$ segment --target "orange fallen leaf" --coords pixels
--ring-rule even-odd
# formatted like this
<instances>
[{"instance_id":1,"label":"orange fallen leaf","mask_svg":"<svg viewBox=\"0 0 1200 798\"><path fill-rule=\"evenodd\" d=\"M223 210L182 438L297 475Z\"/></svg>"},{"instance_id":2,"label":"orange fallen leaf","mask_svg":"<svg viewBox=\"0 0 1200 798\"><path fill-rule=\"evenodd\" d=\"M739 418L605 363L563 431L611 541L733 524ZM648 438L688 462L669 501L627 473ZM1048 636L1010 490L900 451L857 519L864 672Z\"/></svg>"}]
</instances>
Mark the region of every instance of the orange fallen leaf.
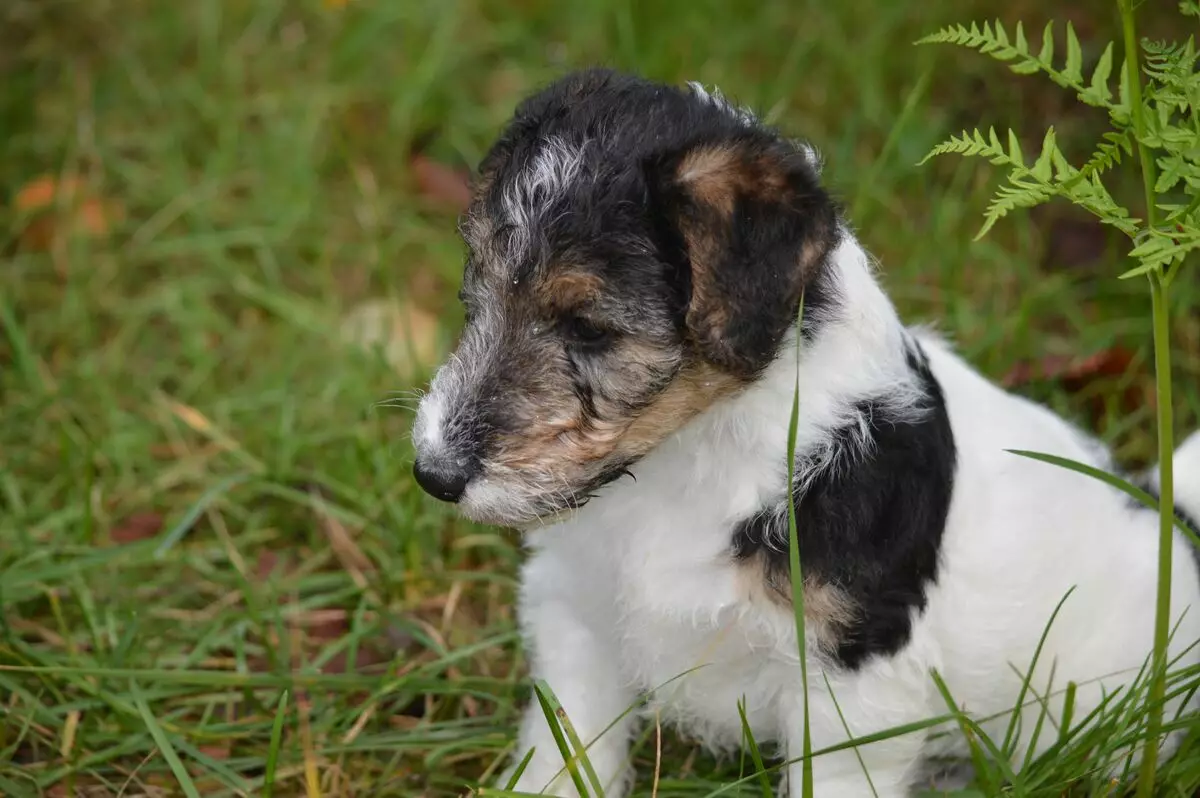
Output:
<instances>
[{"instance_id":1,"label":"orange fallen leaf","mask_svg":"<svg viewBox=\"0 0 1200 798\"><path fill-rule=\"evenodd\" d=\"M50 175L43 175L29 182L19 189L14 199L14 204L18 211L26 213L42 209L55 204L59 197L65 197L67 202L77 193L81 184L78 178L70 177L60 180Z\"/></svg>"},{"instance_id":2,"label":"orange fallen leaf","mask_svg":"<svg viewBox=\"0 0 1200 798\"><path fill-rule=\"evenodd\" d=\"M290 568L290 559L286 555L282 558L274 551L267 549L261 549L258 554L254 564L254 573L257 579L261 580L265 580L272 575L278 565L282 562L283 566L280 572L282 574L286 573Z\"/></svg>"},{"instance_id":3,"label":"orange fallen leaf","mask_svg":"<svg viewBox=\"0 0 1200 798\"><path fill-rule=\"evenodd\" d=\"M471 198L470 181L467 173L447 166L418 153L412 156L410 164L419 191L422 196L438 204L459 212L466 210Z\"/></svg>"},{"instance_id":4,"label":"orange fallen leaf","mask_svg":"<svg viewBox=\"0 0 1200 798\"><path fill-rule=\"evenodd\" d=\"M158 534L163 528L164 520L160 514L153 512L140 512L126 518L110 530L109 536L113 543L128 544L151 538Z\"/></svg>"},{"instance_id":5,"label":"orange fallen leaf","mask_svg":"<svg viewBox=\"0 0 1200 798\"><path fill-rule=\"evenodd\" d=\"M213 759L220 760L226 760L230 758L232 752L233 740L225 740L225 741L202 744L198 746L198 750L205 755Z\"/></svg>"},{"instance_id":6,"label":"orange fallen leaf","mask_svg":"<svg viewBox=\"0 0 1200 798\"><path fill-rule=\"evenodd\" d=\"M1027 361L1016 364L1002 379L1002 384L1009 388L1042 381L1053 381L1061 383L1066 390L1073 393L1085 389L1090 382L1106 377L1113 377L1126 374L1134 359L1134 353L1118 345L1083 357L1073 357L1057 355L1047 356L1037 361Z\"/></svg>"},{"instance_id":7,"label":"orange fallen leaf","mask_svg":"<svg viewBox=\"0 0 1200 798\"><path fill-rule=\"evenodd\" d=\"M123 213L119 205L92 193L79 178L71 176L60 178L50 175L43 175L31 181L18 190L13 201L14 208L28 220L18 236L25 250L46 251L59 236L77 234L99 237L108 233L112 225Z\"/></svg>"},{"instance_id":8,"label":"orange fallen leaf","mask_svg":"<svg viewBox=\"0 0 1200 798\"><path fill-rule=\"evenodd\" d=\"M1116 346L1083 357L1047 356L1037 361L1017 363L1002 379L1001 384L1008 388L1017 388L1034 383L1053 383L1072 396L1083 395L1083 407L1094 423L1099 423L1107 414L1107 402L1117 388L1110 383L1103 386L1101 391L1088 391L1102 381L1114 381L1129 373L1135 358L1134 353L1124 347ZM1144 384L1135 382L1125 386L1120 392L1118 407L1124 412L1132 412L1155 401Z\"/></svg>"}]
</instances>

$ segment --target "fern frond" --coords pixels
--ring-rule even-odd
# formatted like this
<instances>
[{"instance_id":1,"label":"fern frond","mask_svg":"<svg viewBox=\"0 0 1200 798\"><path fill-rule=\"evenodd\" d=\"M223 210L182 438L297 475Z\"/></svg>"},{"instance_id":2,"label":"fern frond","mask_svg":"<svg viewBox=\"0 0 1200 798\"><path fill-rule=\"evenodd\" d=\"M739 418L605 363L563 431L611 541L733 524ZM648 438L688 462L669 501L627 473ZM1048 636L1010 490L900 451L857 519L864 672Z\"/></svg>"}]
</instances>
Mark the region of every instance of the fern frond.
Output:
<instances>
[{"instance_id":1,"label":"fern frond","mask_svg":"<svg viewBox=\"0 0 1200 798\"><path fill-rule=\"evenodd\" d=\"M1154 270L1180 262L1190 253L1200 248L1200 230L1194 229L1175 231L1169 235L1159 230L1150 230L1144 240L1128 254L1139 262L1138 266L1119 276L1125 279L1144 274Z\"/></svg>"},{"instance_id":2,"label":"fern frond","mask_svg":"<svg viewBox=\"0 0 1200 798\"><path fill-rule=\"evenodd\" d=\"M1113 43L1109 42L1106 46L1094 69L1089 85L1078 96L1087 104L1099 107L1110 107L1112 103L1112 93L1108 84L1112 69Z\"/></svg>"},{"instance_id":3,"label":"fern frond","mask_svg":"<svg viewBox=\"0 0 1200 798\"><path fill-rule=\"evenodd\" d=\"M1079 98L1086 104L1107 109L1117 117L1127 117L1128 107L1125 92L1120 92L1115 103L1108 83L1112 69L1112 42L1106 46L1086 83L1083 68L1082 47L1072 25L1068 22L1066 29L1066 57L1061 69L1054 64L1055 53L1054 22L1048 23L1043 30L1041 49L1035 54L1031 49L1020 22L1011 38L1000 21L991 23L949 26L918 40L916 44L951 44L977 50L1007 64L1012 71L1018 74L1044 73L1057 84L1074 90Z\"/></svg>"},{"instance_id":4,"label":"fern frond","mask_svg":"<svg viewBox=\"0 0 1200 798\"><path fill-rule=\"evenodd\" d=\"M1194 162L1178 153L1170 153L1165 156L1157 159L1157 164L1160 170L1154 190L1159 194L1164 194L1172 189L1182 181L1190 188L1194 189L1200 186L1200 167Z\"/></svg>"},{"instance_id":5,"label":"fern frond","mask_svg":"<svg viewBox=\"0 0 1200 798\"><path fill-rule=\"evenodd\" d=\"M981 157L996 165L1003 165L1025 168L1024 158L1017 135L1010 129L1008 133L1008 151L1002 144L994 128L990 128L986 138L978 129L971 132L963 131L960 135L954 136L942 143L935 146L917 165L922 165L934 157L945 154L956 154L968 157Z\"/></svg>"},{"instance_id":6,"label":"fern frond","mask_svg":"<svg viewBox=\"0 0 1200 798\"><path fill-rule=\"evenodd\" d=\"M1123 155L1132 155L1133 151L1132 137L1127 129L1117 132L1108 132L1103 135L1102 140L1097 146L1096 150L1080 170L1080 176L1086 178L1094 174L1102 174L1121 162Z\"/></svg>"},{"instance_id":7,"label":"fern frond","mask_svg":"<svg viewBox=\"0 0 1200 798\"><path fill-rule=\"evenodd\" d=\"M1008 184L998 188L987 209L984 223L974 239L978 240L985 236L997 222L1014 210L1021 208L1031 208L1046 202L1054 196L1054 189L1036 181L1024 180L1014 175L1010 175Z\"/></svg>"},{"instance_id":8,"label":"fern frond","mask_svg":"<svg viewBox=\"0 0 1200 798\"><path fill-rule=\"evenodd\" d=\"M1032 71L1036 71L1040 65L1038 57L1033 55L1026 40L1022 24L1018 23L1011 41L1002 23L998 20L993 23L985 22L981 27L976 23L971 23L969 28L960 24L949 26L918 40L916 44L952 44L977 50L998 60L1006 62L1016 61L1010 68L1032 67ZM1053 44L1051 41L1051 56Z\"/></svg>"},{"instance_id":9,"label":"fern frond","mask_svg":"<svg viewBox=\"0 0 1200 798\"><path fill-rule=\"evenodd\" d=\"M1098 173L1093 173L1085 180L1074 181L1061 187L1061 195L1094 215L1103 222L1121 231L1131 238L1138 234L1141 224L1140 220L1131 217L1126 209L1116 203L1103 184Z\"/></svg>"}]
</instances>

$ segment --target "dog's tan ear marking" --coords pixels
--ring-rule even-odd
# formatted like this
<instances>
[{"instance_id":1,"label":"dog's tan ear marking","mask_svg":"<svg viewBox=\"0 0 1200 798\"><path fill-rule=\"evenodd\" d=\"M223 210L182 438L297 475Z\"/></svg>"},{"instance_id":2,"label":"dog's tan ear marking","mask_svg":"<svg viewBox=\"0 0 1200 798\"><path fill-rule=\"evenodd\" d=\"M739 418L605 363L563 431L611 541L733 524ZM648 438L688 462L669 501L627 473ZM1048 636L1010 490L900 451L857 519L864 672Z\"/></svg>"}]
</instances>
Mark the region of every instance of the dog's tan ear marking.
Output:
<instances>
[{"instance_id":1,"label":"dog's tan ear marking","mask_svg":"<svg viewBox=\"0 0 1200 798\"><path fill-rule=\"evenodd\" d=\"M804 286L811 281L836 241L836 217L833 205L820 186L807 153L780 141L741 140L694 146L662 164L658 179L667 181L653 196L667 205L665 212L685 250L691 286L685 326L702 356L717 367L745 379L752 379L772 358L784 333L793 321Z\"/></svg>"}]
</instances>

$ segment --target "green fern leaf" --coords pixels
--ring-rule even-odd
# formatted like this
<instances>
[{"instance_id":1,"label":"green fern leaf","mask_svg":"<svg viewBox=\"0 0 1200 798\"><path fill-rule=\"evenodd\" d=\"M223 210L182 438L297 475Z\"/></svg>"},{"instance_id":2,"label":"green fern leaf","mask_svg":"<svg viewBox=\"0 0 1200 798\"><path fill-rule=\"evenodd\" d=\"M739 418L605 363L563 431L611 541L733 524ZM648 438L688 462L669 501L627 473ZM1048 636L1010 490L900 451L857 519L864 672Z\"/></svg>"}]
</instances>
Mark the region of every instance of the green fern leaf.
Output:
<instances>
[{"instance_id":1,"label":"green fern leaf","mask_svg":"<svg viewBox=\"0 0 1200 798\"><path fill-rule=\"evenodd\" d=\"M1104 186L1098 173L1093 173L1087 180L1078 182L1069 187L1063 187L1063 194L1070 200L1092 213L1105 223L1116 228L1132 238L1138 234L1140 221L1130 217L1127 210L1116 203Z\"/></svg>"},{"instance_id":2,"label":"green fern leaf","mask_svg":"<svg viewBox=\"0 0 1200 798\"><path fill-rule=\"evenodd\" d=\"M1067 48L1067 55L1065 67L1063 71L1064 76L1073 83L1077 84L1082 82L1083 78L1082 69L1082 51L1080 43L1070 22L1068 22L1066 30Z\"/></svg>"},{"instance_id":3,"label":"green fern leaf","mask_svg":"<svg viewBox=\"0 0 1200 798\"><path fill-rule=\"evenodd\" d=\"M1112 96L1108 83L1112 67L1113 45L1110 41L1106 47L1096 65L1088 88L1078 94L1080 99L1092 106L1106 107L1111 104Z\"/></svg>"},{"instance_id":4,"label":"green fern leaf","mask_svg":"<svg viewBox=\"0 0 1200 798\"><path fill-rule=\"evenodd\" d=\"M1022 24L1018 23L1011 38L1000 20L991 23L949 26L918 40L918 44L944 43L971 48L1007 64L1012 72L1025 75L1043 72L1057 84L1074 90L1083 102L1093 106L1107 108L1116 119L1128 120L1127 103L1115 108L1108 82L1112 68L1112 44L1106 46L1088 84L1084 83L1082 47L1072 25L1068 24L1066 36L1066 63L1060 71L1054 64L1055 49L1054 22L1049 22L1043 30L1041 49L1036 55L1032 52Z\"/></svg>"},{"instance_id":5,"label":"green fern leaf","mask_svg":"<svg viewBox=\"0 0 1200 798\"><path fill-rule=\"evenodd\" d=\"M1021 180L1015 176L1010 176L1010 184L999 187L986 212L984 223L974 239L979 240L986 235L999 220L1018 208L1029 208L1042 204L1054 195L1050 187Z\"/></svg>"},{"instance_id":6,"label":"green fern leaf","mask_svg":"<svg viewBox=\"0 0 1200 798\"><path fill-rule=\"evenodd\" d=\"M1055 46L1053 34L1053 20L1045 26L1043 33L1043 41L1042 48L1036 59L1044 65L1048 65L1052 64L1055 50Z\"/></svg>"},{"instance_id":7,"label":"green fern leaf","mask_svg":"<svg viewBox=\"0 0 1200 798\"><path fill-rule=\"evenodd\" d=\"M1128 254L1139 261L1139 265L1120 275L1123 280L1181 261L1190 253L1200 248L1200 230L1177 231L1169 235L1157 230L1150 230L1145 239Z\"/></svg>"},{"instance_id":8,"label":"green fern leaf","mask_svg":"<svg viewBox=\"0 0 1200 798\"><path fill-rule=\"evenodd\" d=\"M1032 169L1032 176L1043 183L1049 183L1052 178L1052 169L1056 148L1054 127L1049 127L1047 131L1043 143L1041 153Z\"/></svg>"},{"instance_id":9,"label":"green fern leaf","mask_svg":"<svg viewBox=\"0 0 1200 798\"><path fill-rule=\"evenodd\" d=\"M1031 53L1024 31L1022 22L1018 22L1016 28L1014 49L1019 53L1023 54L1024 58L1016 64L1011 64L1009 69L1018 74L1034 74L1040 70L1041 66Z\"/></svg>"},{"instance_id":10,"label":"green fern leaf","mask_svg":"<svg viewBox=\"0 0 1200 798\"><path fill-rule=\"evenodd\" d=\"M1009 156L1012 163L1017 166L1024 167L1025 165L1024 156L1020 144L1019 139L1015 132L1010 128L1008 132L1009 144Z\"/></svg>"},{"instance_id":11,"label":"green fern leaf","mask_svg":"<svg viewBox=\"0 0 1200 798\"><path fill-rule=\"evenodd\" d=\"M1010 49L1007 34L1002 24L997 19L995 26L994 36L998 48L1005 49ZM985 23L985 29L987 24Z\"/></svg>"},{"instance_id":12,"label":"green fern leaf","mask_svg":"<svg viewBox=\"0 0 1200 798\"><path fill-rule=\"evenodd\" d=\"M982 157L997 165L1014 165L1014 161L1001 143L993 128L986 139L977 129L969 133L965 131L934 147L917 165L923 164L935 156L946 154L956 154L968 157Z\"/></svg>"},{"instance_id":13,"label":"green fern leaf","mask_svg":"<svg viewBox=\"0 0 1200 798\"><path fill-rule=\"evenodd\" d=\"M1075 179L1080 174L1079 170L1072 166L1061 151L1056 146L1052 152L1052 162L1054 169L1055 180L1060 184L1066 184Z\"/></svg>"},{"instance_id":14,"label":"green fern leaf","mask_svg":"<svg viewBox=\"0 0 1200 798\"><path fill-rule=\"evenodd\" d=\"M1016 24L1014 36L1014 49L1024 53L1028 53L1029 49L1022 22L1018 21Z\"/></svg>"},{"instance_id":15,"label":"green fern leaf","mask_svg":"<svg viewBox=\"0 0 1200 798\"><path fill-rule=\"evenodd\" d=\"M1097 146L1096 150L1080 170L1081 177L1089 177L1093 174L1099 174L1107 171L1117 164L1121 163L1123 153L1131 155L1133 151L1132 139L1128 129L1118 132L1108 132L1103 135L1102 140Z\"/></svg>"},{"instance_id":16,"label":"green fern leaf","mask_svg":"<svg viewBox=\"0 0 1200 798\"><path fill-rule=\"evenodd\" d=\"M1155 192L1160 194L1167 192L1183 179L1190 165L1179 155L1174 154L1156 160L1161 171L1154 188Z\"/></svg>"}]
</instances>

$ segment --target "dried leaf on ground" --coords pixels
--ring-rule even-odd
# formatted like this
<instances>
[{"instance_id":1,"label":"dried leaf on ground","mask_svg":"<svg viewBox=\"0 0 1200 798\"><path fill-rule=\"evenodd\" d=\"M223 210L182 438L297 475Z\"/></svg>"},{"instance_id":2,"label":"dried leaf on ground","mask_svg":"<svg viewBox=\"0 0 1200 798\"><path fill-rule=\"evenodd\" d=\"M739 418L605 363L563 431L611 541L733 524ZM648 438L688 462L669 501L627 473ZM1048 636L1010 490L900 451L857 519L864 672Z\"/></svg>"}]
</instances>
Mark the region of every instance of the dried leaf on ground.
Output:
<instances>
[{"instance_id":1,"label":"dried leaf on ground","mask_svg":"<svg viewBox=\"0 0 1200 798\"><path fill-rule=\"evenodd\" d=\"M263 548L258 551L254 563L253 572L256 578L261 581L268 580L273 574L283 578L292 568L291 558L285 554L282 556L271 549Z\"/></svg>"},{"instance_id":2,"label":"dried leaf on ground","mask_svg":"<svg viewBox=\"0 0 1200 798\"><path fill-rule=\"evenodd\" d=\"M471 196L469 175L465 171L457 170L433 160L425 155L418 153L412 156L410 164L419 192L423 197L457 212L465 210L469 204Z\"/></svg>"},{"instance_id":3,"label":"dried leaf on ground","mask_svg":"<svg viewBox=\"0 0 1200 798\"><path fill-rule=\"evenodd\" d=\"M78 178L43 175L25 184L14 197L13 206L26 221L18 236L22 245L26 250L41 251L49 249L56 238L65 235L82 235L97 237L105 236L124 213L118 203L99 195Z\"/></svg>"},{"instance_id":4,"label":"dried leaf on ground","mask_svg":"<svg viewBox=\"0 0 1200 798\"><path fill-rule=\"evenodd\" d=\"M1048 355L1036 361L1025 361L1017 364L1000 380L1005 387L1013 388L1032 383L1051 381L1059 383L1067 392L1074 393L1081 391L1094 381L1123 375L1128 371L1134 360L1134 352L1119 346L1115 346L1083 357L1074 357L1062 355Z\"/></svg>"},{"instance_id":5,"label":"dried leaf on ground","mask_svg":"<svg viewBox=\"0 0 1200 798\"><path fill-rule=\"evenodd\" d=\"M1069 395L1083 397L1083 411L1094 425L1100 425L1106 417L1114 395L1119 393L1115 407L1121 413L1132 413L1143 407L1153 406L1154 400L1153 386L1142 381L1124 380L1125 384L1119 391L1115 383L1129 373L1136 355L1126 348L1115 346L1084 357L1047 356L1038 361L1017 363L1001 381L1006 388L1018 388L1035 383L1051 383Z\"/></svg>"},{"instance_id":6,"label":"dried leaf on ground","mask_svg":"<svg viewBox=\"0 0 1200 798\"><path fill-rule=\"evenodd\" d=\"M160 532L164 525L164 519L160 514L153 512L143 512L134 514L124 519L110 530L109 535L112 542L120 544L128 544L152 538Z\"/></svg>"}]
</instances>

